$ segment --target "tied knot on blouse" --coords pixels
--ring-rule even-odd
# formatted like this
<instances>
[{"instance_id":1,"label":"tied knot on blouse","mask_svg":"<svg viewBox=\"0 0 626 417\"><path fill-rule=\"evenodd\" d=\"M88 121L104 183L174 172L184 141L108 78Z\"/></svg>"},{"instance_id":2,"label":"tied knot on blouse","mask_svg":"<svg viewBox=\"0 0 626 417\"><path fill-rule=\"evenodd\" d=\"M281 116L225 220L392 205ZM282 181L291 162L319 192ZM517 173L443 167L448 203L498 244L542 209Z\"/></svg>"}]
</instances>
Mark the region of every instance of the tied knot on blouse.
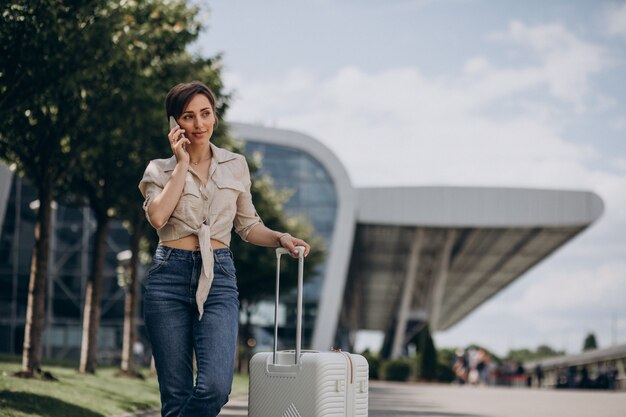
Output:
<instances>
[{"instance_id":1,"label":"tied knot on blouse","mask_svg":"<svg viewBox=\"0 0 626 417\"><path fill-rule=\"evenodd\" d=\"M139 188L145 200L143 206L148 221L157 231L160 242L175 240L194 234L198 236L202 261L202 268L196 293L196 301L199 313L199 321L202 317L204 301L206 301L213 279L213 253L211 245L211 238L230 246L232 227L245 242L251 229L262 222L252 202L250 172L244 156L211 145L212 155L208 179L206 184L190 166L186 174L184 187L175 209L162 227L157 229L151 222L147 211L150 204L160 193L171 176L177 162L175 156L165 159L157 159L150 161L139 184Z\"/></svg>"}]
</instances>

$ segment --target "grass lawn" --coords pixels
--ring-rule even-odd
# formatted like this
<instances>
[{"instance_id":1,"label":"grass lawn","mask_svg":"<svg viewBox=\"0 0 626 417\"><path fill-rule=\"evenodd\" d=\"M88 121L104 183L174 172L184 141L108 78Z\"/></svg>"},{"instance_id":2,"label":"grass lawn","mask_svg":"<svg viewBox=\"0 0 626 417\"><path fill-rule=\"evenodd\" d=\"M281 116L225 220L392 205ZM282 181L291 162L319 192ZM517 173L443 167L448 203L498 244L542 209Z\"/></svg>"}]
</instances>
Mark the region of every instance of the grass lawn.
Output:
<instances>
[{"instance_id":1,"label":"grass lawn","mask_svg":"<svg viewBox=\"0 0 626 417\"><path fill-rule=\"evenodd\" d=\"M20 357L0 357L0 417L102 417L115 416L136 410L160 407L158 385L155 377L148 376L148 372L144 370L145 380L115 376L118 368L99 368L96 375L84 375L77 372L77 365L44 365L43 369L52 373L60 381L51 382L34 379L13 378L12 374L20 369ZM246 394L248 381L247 376L236 375L231 396L241 396Z\"/></svg>"}]
</instances>

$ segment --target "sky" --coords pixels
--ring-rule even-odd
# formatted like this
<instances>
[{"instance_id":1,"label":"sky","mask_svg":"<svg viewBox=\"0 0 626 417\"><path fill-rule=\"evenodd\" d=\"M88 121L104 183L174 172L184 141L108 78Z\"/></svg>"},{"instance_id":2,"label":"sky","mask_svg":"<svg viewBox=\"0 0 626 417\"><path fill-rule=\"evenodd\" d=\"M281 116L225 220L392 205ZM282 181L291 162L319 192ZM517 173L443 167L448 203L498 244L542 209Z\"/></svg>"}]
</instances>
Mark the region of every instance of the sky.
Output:
<instances>
[{"instance_id":1,"label":"sky","mask_svg":"<svg viewBox=\"0 0 626 417\"><path fill-rule=\"evenodd\" d=\"M543 344L572 353L580 352L586 335L593 331L600 347L626 343L626 97L626 1L578 1L394 0L240 1L215 0L202 7L207 28L192 49L205 56L222 54L224 84L233 97L226 120L297 130L322 141L343 162L354 186L405 186L436 185L521 187L594 191L605 203L605 212L597 222L449 330L435 334L437 347L454 347L477 343L503 356L511 349L530 348ZM362 337L359 343L373 343L374 338Z\"/></svg>"}]
</instances>

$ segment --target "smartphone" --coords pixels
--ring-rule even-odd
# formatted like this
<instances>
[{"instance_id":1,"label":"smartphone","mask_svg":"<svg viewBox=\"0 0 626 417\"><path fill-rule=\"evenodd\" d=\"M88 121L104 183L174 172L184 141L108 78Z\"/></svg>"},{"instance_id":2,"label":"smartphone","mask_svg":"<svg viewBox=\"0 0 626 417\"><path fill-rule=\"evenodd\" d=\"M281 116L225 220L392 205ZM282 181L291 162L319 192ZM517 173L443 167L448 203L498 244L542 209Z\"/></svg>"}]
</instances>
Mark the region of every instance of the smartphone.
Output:
<instances>
[{"instance_id":1,"label":"smartphone","mask_svg":"<svg viewBox=\"0 0 626 417\"><path fill-rule=\"evenodd\" d=\"M169 119L169 126L170 130L174 128L175 127L180 127L173 116L170 116ZM184 138L184 135L183 136Z\"/></svg>"},{"instance_id":2,"label":"smartphone","mask_svg":"<svg viewBox=\"0 0 626 417\"><path fill-rule=\"evenodd\" d=\"M170 116L169 119L169 126L170 130L174 128L175 127L180 127L173 116ZM184 134L181 134L181 138L185 138ZM186 149L186 148L183 144L183 148Z\"/></svg>"}]
</instances>

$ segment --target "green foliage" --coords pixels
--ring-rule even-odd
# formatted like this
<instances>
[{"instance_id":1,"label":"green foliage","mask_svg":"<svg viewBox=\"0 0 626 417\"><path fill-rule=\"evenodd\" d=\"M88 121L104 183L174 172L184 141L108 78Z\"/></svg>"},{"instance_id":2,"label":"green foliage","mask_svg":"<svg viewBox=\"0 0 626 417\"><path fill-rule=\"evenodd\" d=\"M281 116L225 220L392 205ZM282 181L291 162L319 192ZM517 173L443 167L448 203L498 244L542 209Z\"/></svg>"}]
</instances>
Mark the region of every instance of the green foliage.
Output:
<instances>
[{"instance_id":1,"label":"green foliage","mask_svg":"<svg viewBox=\"0 0 626 417\"><path fill-rule=\"evenodd\" d=\"M542 345L538 346L535 352L537 356L542 357L547 357L560 356L565 354L565 352L563 351L557 351L546 345Z\"/></svg>"},{"instance_id":2,"label":"green foliage","mask_svg":"<svg viewBox=\"0 0 626 417\"><path fill-rule=\"evenodd\" d=\"M280 190L275 187L272 180L267 177L255 177L258 166L254 160L248 159L253 179L251 191L254 204L256 209L266 226L274 230L285 231L306 241L311 245L311 250L304 264L304 275L305 281L309 280L322 261L325 255L325 249L323 241L315 235L309 220L304 217L288 217L284 210L284 204L292 194L286 190ZM239 296L242 305L249 305L263 299L273 296L275 292L275 277L276 259L273 248L267 248L251 245L243 241L234 234L230 245L235 255L235 262L239 283ZM281 294L288 294L289 290L297 286L297 261L283 260L281 264ZM244 152L240 149L234 148L240 153Z\"/></svg>"},{"instance_id":3,"label":"green foliage","mask_svg":"<svg viewBox=\"0 0 626 417\"><path fill-rule=\"evenodd\" d=\"M36 240L30 279L31 296L28 301L25 340L30 339L30 346L24 350L24 370L28 374L38 368L41 336L44 329L44 297L45 293L51 206L59 187L77 165L80 153L89 149L88 138L78 136L76 128L86 112L85 92L92 81L92 74L97 73L102 64L99 52L109 41L106 35L111 23L109 17L115 13L111 2L97 0L78 2L54 0L31 1L15 0L10 3L4 2L0 8L0 157L36 188L40 204L37 215Z\"/></svg>"},{"instance_id":4,"label":"green foliage","mask_svg":"<svg viewBox=\"0 0 626 417\"><path fill-rule=\"evenodd\" d=\"M407 359L396 359L385 361L381 364L380 371L384 380L391 381L407 381L411 374L411 362Z\"/></svg>"},{"instance_id":5,"label":"green foliage","mask_svg":"<svg viewBox=\"0 0 626 417\"><path fill-rule=\"evenodd\" d=\"M455 378L454 372L452 369L452 365L456 356L456 349L444 348L437 350L436 355L437 356L435 368L435 375L434 380L441 382L452 382Z\"/></svg>"},{"instance_id":6,"label":"green foliage","mask_svg":"<svg viewBox=\"0 0 626 417\"><path fill-rule=\"evenodd\" d=\"M558 351L546 345L539 345L535 351L525 348L524 349L510 350L506 357L503 359L508 360L515 362L519 362L523 363L528 361L532 361L556 356L561 356L566 353L563 351Z\"/></svg>"},{"instance_id":7,"label":"green foliage","mask_svg":"<svg viewBox=\"0 0 626 417\"><path fill-rule=\"evenodd\" d=\"M446 348L442 348L437 351L437 360L439 363L446 364L452 364L456 357L456 350L458 349Z\"/></svg>"},{"instance_id":8,"label":"green foliage","mask_svg":"<svg viewBox=\"0 0 626 417\"><path fill-rule=\"evenodd\" d=\"M381 361L380 356L372 353L368 349L360 354L367 360L369 367L369 379L374 380L378 380L380 376L379 373Z\"/></svg>"},{"instance_id":9,"label":"green foliage","mask_svg":"<svg viewBox=\"0 0 626 417\"><path fill-rule=\"evenodd\" d=\"M81 205L88 203L100 219L113 215L124 219L130 231L145 228L146 224L141 207L142 201L137 185L149 160L172 156L166 137L168 126L163 106L166 92L177 83L198 79L207 84L217 96L217 114L221 119L228 108L229 97L221 83L221 56L207 59L189 55L185 49L198 35L202 27L195 8L185 0L157 0L112 2L107 0L90 0L79 2L64 0L43 0L36 3L24 0L15 0L0 7L0 157L33 183L40 190L48 190L63 203ZM255 178L252 189L253 200L266 225L272 229L289 232L308 241L313 249L304 264L310 278L324 256L323 241L314 237L310 223L305 218L287 218L283 209L288 193L276 190L267 178ZM241 299L252 303L273 293L275 258L272 250L242 243L238 237L232 240L239 274ZM228 137L226 123L220 123L212 139L217 145L242 153L243 149ZM294 286L296 262L286 262L285 291ZM157 240L154 231L140 245L148 254L153 253ZM256 164L249 160L253 174Z\"/></svg>"},{"instance_id":10,"label":"green foliage","mask_svg":"<svg viewBox=\"0 0 626 417\"><path fill-rule=\"evenodd\" d=\"M87 148L87 141L79 139L74 130L75 125L84 110L84 99L81 93L89 81L89 74L96 69L98 62L96 51L104 40L101 34L107 25L106 18L100 19L106 8L104 1L67 2L48 0L39 1L35 7L31 1L20 0L2 6L0 21L0 149L0 158L15 166L18 172L30 180L39 190L43 187L56 188L75 164L79 151Z\"/></svg>"},{"instance_id":11,"label":"green foliage","mask_svg":"<svg viewBox=\"0 0 626 417\"><path fill-rule=\"evenodd\" d=\"M174 1L151 0L142 2L133 1L112 5L108 15L108 26L100 35L106 39L97 51L102 62L89 74L90 82L81 91L85 112L76 122L75 130L80 138L89 138L90 147L80 154L79 163L66 183L65 196L80 200L86 198L96 213L102 216L106 214L116 215L126 207L138 203L136 184L128 178L139 180L147 161L146 155L160 156L169 150L165 138L167 127L163 106L165 92L174 84L191 75L190 70L202 66L211 66L211 60L191 59L185 51L186 45L197 37L200 25L195 19L196 10L180 0ZM193 74L211 79L219 78L219 71L216 66L211 72ZM216 94L221 98L221 90L217 89Z\"/></svg>"},{"instance_id":12,"label":"green foliage","mask_svg":"<svg viewBox=\"0 0 626 417\"><path fill-rule=\"evenodd\" d=\"M61 417L91 417L119 415L135 410L159 407L158 385L155 377L150 377L144 380L133 378L121 378L115 376L116 369L102 368L97 375L80 374L72 367L46 366L58 378L59 383L34 379L27 380L11 376L19 368L19 362L9 363L1 362L0 367L0 416L16 416L33 417L38 416Z\"/></svg>"},{"instance_id":13,"label":"green foliage","mask_svg":"<svg viewBox=\"0 0 626 417\"><path fill-rule=\"evenodd\" d=\"M583 347L583 351L593 350L598 348L595 335L594 333L590 333L585 337Z\"/></svg>"},{"instance_id":14,"label":"green foliage","mask_svg":"<svg viewBox=\"0 0 626 417\"><path fill-rule=\"evenodd\" d=\"M419 334L419 339L418 349L420 360L421 360L419 377L428 380L435 380L437 375L437 352L428 326L425 326Z\"/></svg>"},{"instance_id":15,"label":"green foliage","mask_svg":"<svg viewBox=\"0 0 626 417\"><path fill-rule=\"evenodd\" d=\"M455 374L451 366L448 364L441 363L437 363L435 380L446 383L451 382L455 380Z\"/></svg>"},{"instance_id":16,"label":"green foliage","mask_svg":"<svg viewBox=\"0 0 626 417\"><path fill-rule=\"evenodd\" d=\"M408 342L416 345L416 349L417 355L415 356L416 374L417 378L428 380L435 380L437 377L437 372L438 356L428 325L426 325Z\"/></svg>"},{"instance_id":17,"label":"green foliage","mask_svg":"<svg viewBox=\"0 0 626 417\"><path fill-rule=\"evenodd\" d=\"M414 375L416 379L420 378L422 370L422 355L420 352L416 352L414 356L412 358L412 365L414 373Z\"/></svg>"},{"instance_id":18,"label":"green foliage","mask_svg":"<svg viewBox=\"0 0 626 417\"><path fill-rule=\"evenodd\" d=\"M117 368L101 368L97 375L76 373L76 363L61 363L62 361L43 361L43 365L58 378L60 382L52 382L35 379L26 380L12 376L13 372L20 370L21 357L2 355L0 359L0 417L18 416L23 417L96 417L125 415L130 412L148 408L157 408L159 404L158 384L155 376L150 376L147 369L141 370L146 379L129 378L117 376ZM247 395L248 381L246 376L236 374L233 383L231 396L239 397Z\"/></svg>"}]
</instances>

